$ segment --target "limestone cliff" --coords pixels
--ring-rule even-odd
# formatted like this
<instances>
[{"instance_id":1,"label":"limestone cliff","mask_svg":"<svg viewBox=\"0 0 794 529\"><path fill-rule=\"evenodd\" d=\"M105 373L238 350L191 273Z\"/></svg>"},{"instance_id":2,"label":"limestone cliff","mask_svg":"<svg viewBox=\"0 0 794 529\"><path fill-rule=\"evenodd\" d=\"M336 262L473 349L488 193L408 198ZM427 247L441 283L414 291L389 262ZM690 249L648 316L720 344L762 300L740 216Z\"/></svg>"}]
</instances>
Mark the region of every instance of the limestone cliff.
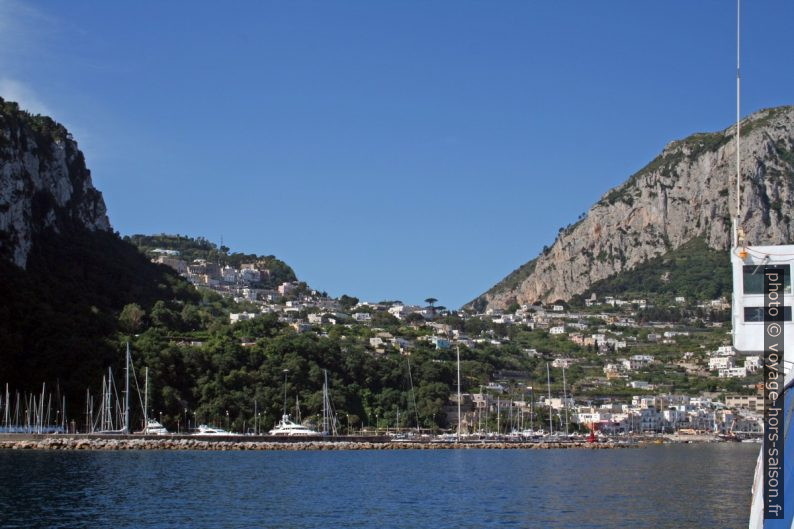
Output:
<instances>
[{"instance_id":1,"label":"limestone cliff","mask_svg":"<svg viewBox=\"0 0 794 529\"><path fill-rule=\"evenodd\" d=\"M481 309L486 306L501 308L515 301L521 303L566 300L585 291L595 282L636 266L651 258L676 249L696 237L703 238L712 249L727 249L730 241L731 221L735 207L735 125L721 132L695 134L683 140L671 142L659 156L621 185L607 192L577 223L562 230L553 244L540 255L511 274L472 303ZM743 213L741 223L751 244L779 244L792 242L791 208L794 197L794 107L787 106L760 111L746 118L741 124L742 190Z\"/></svg>"},{"instance_id":2,"label":"limestone cliff","mask_svg":"<svg viewBox=\"0 0 794 529\"><path fill-rule=\"evenodd\" d=\"M90 171L86 168L84 158L77 145L65 128L48 117L31 115L19 109L16 103L7 102L0 98L0 258L11 259L18 267L25 268L35 238L45 230L59 231L66 225L76 225L92 230L111 231L102 194L93 187Z\"/></svg>"}]
</instances>

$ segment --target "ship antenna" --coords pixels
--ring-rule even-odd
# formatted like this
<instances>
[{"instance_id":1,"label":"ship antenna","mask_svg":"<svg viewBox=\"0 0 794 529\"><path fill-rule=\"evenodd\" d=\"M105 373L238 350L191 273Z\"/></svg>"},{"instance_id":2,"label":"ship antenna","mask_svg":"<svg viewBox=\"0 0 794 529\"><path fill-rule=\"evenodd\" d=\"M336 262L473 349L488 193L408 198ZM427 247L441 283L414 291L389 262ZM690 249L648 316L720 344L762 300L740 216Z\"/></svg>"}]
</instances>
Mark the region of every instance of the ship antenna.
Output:
<instances>
[{"instance_id":1,"label":"ship antenna","mask_svg":"<svg viewBox=\"0 0 794 529\"><path fill-rule=\"evenodd\" d=\"M743 244L744 235L740 225L741 215L741 174L740 170L741 166L740 141L740 105L741 87L740 64L740 0L737 0L736 47L736 214L734 224L734 246L738 247Z\"/></svg>"}]
</instances>

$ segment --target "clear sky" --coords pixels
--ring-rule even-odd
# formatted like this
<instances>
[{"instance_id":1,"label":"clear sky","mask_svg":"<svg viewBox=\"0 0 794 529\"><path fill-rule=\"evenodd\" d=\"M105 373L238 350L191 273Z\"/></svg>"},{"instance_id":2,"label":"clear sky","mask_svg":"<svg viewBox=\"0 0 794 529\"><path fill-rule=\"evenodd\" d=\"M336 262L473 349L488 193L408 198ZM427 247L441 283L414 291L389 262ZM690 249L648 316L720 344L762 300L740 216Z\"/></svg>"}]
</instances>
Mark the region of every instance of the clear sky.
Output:
<instances>
[{"instance_id":1,"label":"clear sky","mask_svg":"<svg viewBox=\"0 0 794 529\"><path fill-rule=\"evenodd\" d=\"M300 278L333 295L352 294L368 300L399 299L412 304L431 296L454 308L474 298L553 241L559 228L572 222L605 192L651 160L670 140L731 125L735 112L735 3L729 0L597 1L483 1L81 2L0 0L0 95L67 124L83 148L96 185L104 194L112 224L121 233L181 233L223 242L234 250L276 255L292 265ZM760 0L743 5L743 113L794 102L794 1Z\"/></svg>"}]
</instances>

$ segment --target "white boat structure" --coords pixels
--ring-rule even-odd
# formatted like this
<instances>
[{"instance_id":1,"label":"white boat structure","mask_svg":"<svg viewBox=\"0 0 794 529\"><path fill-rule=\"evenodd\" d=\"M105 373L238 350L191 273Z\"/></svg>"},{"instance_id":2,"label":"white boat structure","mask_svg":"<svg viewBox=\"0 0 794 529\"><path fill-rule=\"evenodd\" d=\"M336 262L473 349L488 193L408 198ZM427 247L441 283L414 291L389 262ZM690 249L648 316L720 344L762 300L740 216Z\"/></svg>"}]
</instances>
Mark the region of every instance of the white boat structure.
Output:
<instances>
[{"instance_id":1,"label":"white boat structure","mask_svg":"<svg viewBox=\"0 0 794 529\"><path fill-rule=\"evenodd\" d=\"M146 435L171 435L171 433L158 421L154 419L148 419L145 428L141 431L136 433Z\"/></svg>"},{"instance_id":2,"label":"white boat structure","mask_svg":"<svg viewBox=\"0 0 794 529\"><path fill-rule=\"evenodd\" d=\"M304 436L337 435L337 422L332 407L328 391L328 378L327 371L324 369L323 402L323 416L322 425L323 431L319 432L299 423L292 421L287 411L287 370L285 370L284 385L284 406L281 420L277 423L273 429L269 430L268 434L275 436Z\"/></svg>"},{"instance_id":3,"label":"white boat structure","mask_svg":"<svg viewBox=\"0 0 794 529\"><path fill-rule=\"evenodd\" d=\"M794 494L785 489L794 485L794 437L791 433L794 416L794 349L794 322L791 314L794 298L792 291L792 263L794 259L794 245L751 245L746 243L742 222L742 181L740 139L740 0L737 1L736 167L736 202L731 252L731 260L733 276L732 313L732 337L733 347L737 353L761 355L764 360L764 369L783 374L783 388L778 390L777 405L782 404L782 416L774 430L771 421L765 425L764 440L760 450L754 475L748 529L794 529ZM771 293L773 277L782 279L775 279L774 297L765 293L765 283L769 283ZM773 310L779 314L778 323L765 321L767 315L774 316ZM766 484L780 484L780 488L765 493ZM770 346L782 346L783 355L773 354L779 350ZM767 336L783 338L766 343ZM771 274L769 281L764 278L767 273ZM772 307L780 307L782 300L782 311ZM781 436L774 435L777 429ZM782 455L788 451L788 458Z\"/></svg>"},{"instance_id":4,"label":"white boat structure","mask_svg":"<svg viewBox=\"0 0 794 529\"><path fill-rule=\"evenodd\" d=\"M236 436L241 435L223 429L203 424L198 426L197 431L192 435L205 436Z\"/></svg>"},{"instance_id":5,"label":"white boat structure","mask_svg":"<svg viewBox=\"0 0 794 529\"><path fill-rule=\"evenodd\" d=\"M275 427L268 432L269 435L280 436L317 436L322 434L303 425L293 422L288 414L284 414Z\"/></svg>"},{"instance_id":6,"label":"white boat structure","mask_svg":"<svg viewBox=\"0 0 794 529\"><path fill-rule=\"evenodd\" d=\"M305 426L291 420L287 410L287 376L288 370L284 369L284 403L283 412L281 420L277 423L273 429L269 430L268 434L275 436L315 436L320 435L320 433Z\"/></svg>"}]
</instances>

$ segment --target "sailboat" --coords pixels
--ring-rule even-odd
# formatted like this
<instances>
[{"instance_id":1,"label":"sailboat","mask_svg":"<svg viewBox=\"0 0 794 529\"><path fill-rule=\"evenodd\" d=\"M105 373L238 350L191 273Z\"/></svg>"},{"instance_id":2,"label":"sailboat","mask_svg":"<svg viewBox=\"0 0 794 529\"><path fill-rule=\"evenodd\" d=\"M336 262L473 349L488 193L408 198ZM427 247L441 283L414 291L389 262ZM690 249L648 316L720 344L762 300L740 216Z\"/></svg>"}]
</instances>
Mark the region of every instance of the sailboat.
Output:
<instances>
[{"instance_id":1,"label":"sailboat","mask_svg":"<svg viewBox=\"0 0 794 529\"><path fill-rule=\"evenodd\" d=\"M119 422L114 409L114 393L116 388L114 383L112 369L108 366L108 371L107 378L103 377L102 388L102 404L98 418L99 424L97 428L92 427L92 433L105 434L130 434L129 420L130 416L129 409L130 377L131 357L129 341L127 342L126 349L126 357L125 380L123 412L123 425L119 428L114 427L114 422L117 426ZM117 401L116 411L120 405Z\"/></svg>"},{"instance_id":2,"label":"sailboat","mask_svg":"<svg viewBox=\"0 0 794 529\"><path fill-rule=\"evenodd\" d=\"M145 435L170 435L170 432L158 421L154 419L150 419L148 416L148 397L149 393L148 388L148 366L145 370L144 399L144 403L143 407L144 413L144 427L142 431L135 433Z\"/></svg>"},{"instance_id":3,"label":"sailboat","mask_svg":"<svg viewBox=\"0 0 794 529\"><path fill-rule=\"evenodd\" d=\"M324 370L323 401L323 427L322 434L336 436L337 434L337 425L336 416L335 416L329 394L329 387L327 370Z\"/></svg>"}]
</instances>

